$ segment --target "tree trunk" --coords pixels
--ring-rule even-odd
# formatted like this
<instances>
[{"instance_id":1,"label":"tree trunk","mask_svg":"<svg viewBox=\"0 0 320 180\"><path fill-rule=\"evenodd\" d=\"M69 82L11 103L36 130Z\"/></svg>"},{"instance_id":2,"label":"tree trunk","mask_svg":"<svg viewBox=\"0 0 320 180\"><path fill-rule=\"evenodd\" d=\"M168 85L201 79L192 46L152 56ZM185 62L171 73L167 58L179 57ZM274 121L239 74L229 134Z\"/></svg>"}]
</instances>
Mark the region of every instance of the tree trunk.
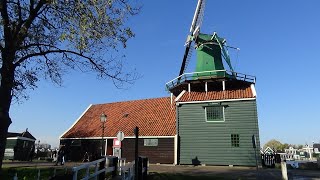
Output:
<instances>
[{"instance_id":1,"label":"tree trunk","mask_svg":"<svg viewBox=\"0 0 320 180\"><path fill-rule=\"evenodd\" d=\"M8 129L10 124L11 124L11 120L9 116L7 115L0 114L0 177L2 177L2 164L4 156L5 149L6 145L6 141Z\"/></svg>"},{"instance_id":2,"label":"tree trunk","mask_svg":"<svg viewBox=\"0 0 320 180\"><path fill-rule=\"evenodd\" d=\"M9 115L9 112L12 99L12 93L14 81L15 66L13 65L14 55L15 54L12 50L12 49L8 51L4 50L3 50L1 54L2 56L2 66L0 69L1 78L0 91L0 178L2 174L2 164L4 156L4 153L6 145L6 141L8 130L9 127L11 123L11 119Z\"/></svg>"}]
</instances>

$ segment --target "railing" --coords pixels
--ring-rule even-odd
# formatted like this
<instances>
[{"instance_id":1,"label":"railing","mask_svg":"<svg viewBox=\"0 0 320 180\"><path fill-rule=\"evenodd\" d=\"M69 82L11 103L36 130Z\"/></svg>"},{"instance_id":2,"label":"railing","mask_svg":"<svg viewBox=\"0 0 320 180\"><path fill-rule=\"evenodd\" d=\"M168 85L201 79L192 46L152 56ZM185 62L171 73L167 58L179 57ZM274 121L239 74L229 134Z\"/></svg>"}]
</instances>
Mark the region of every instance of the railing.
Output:
<instances>
[{"instance_id":1,"label":"railing","mask_svg":"<svg viewBox=\"0 0 320 180\"><path fill-rule=\"evenodd\" d=\"M84 164L79 166L75 167L72 168L73 176L73 180L77 180L78 176L78 172L83 169L86 169L86 173L84 177L80 180L87 180L92 178L97 179L98 175L102 174L100 173L105 173L103 174L110 172L115 171L115 167L110 167L104 168L99 170L99 167L100 163L104 162L104 163L106 162L106 158L101 158L101 159L87 163ZM90 169L93 165L94 167L94 172L92 173L90 173Z\"/></svg>"},{"instance_id":2,"label":"railing","mask_svg":"<svg viewBox=\"0 0 320 180\"><path fill-rule=\"evenodd\" d=\"M119 174L120 176L122 172L121 173L121 168L126 165L126 158L119 158L118 161L119 172L118 170Z\"/></svg>"},{"instance_id":3,"label":"railing","mask_svg":"<svg viewBox=\"0 0 320 180\"><path fill-rule=\"evenodd\" d=\"M130 180L134 179L135 173L135 161L134 161L130 163L127 163L129 164L123 166L119 166L119 170L121 175L121 180Z\"/></svg>"},{"instance_id":4,"label":"railing","mask_svg":"<svg viewBox=\"0 0 320 180\"><path fill-rule=\"evenodd\" d=\"M237 80L241 80L250 82L255 83L256 81L256 77L251 75L248 75L236 72L225 70L216 70L214 71L205 71L199 72L185 73L166 83L166 86L167 90L168 90L184 82L191 80L203 79L208 78L220 78L233 77L237 79Z\"/></svg>"}]
</instances>

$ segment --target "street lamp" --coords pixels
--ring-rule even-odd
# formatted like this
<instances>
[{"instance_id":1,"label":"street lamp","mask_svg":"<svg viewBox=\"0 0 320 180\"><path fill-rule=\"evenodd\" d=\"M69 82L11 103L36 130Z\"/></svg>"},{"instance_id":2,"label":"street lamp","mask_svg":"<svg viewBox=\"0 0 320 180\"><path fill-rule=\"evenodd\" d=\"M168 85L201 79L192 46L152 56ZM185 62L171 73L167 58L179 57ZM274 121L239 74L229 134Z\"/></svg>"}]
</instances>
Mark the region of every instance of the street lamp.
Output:
<instances>
[{"instance_id":1,"label":"street lamp","mask_svg":"<svg viewBox=\"0 0 320 180\"><path fill-rule=\"evenodd\" d=\"M107 119L107 114L106 116L103 112L100 116L100 121L102 124L102 132L101 147L101 156L103 156L103 141L104 135L105 123Z\"/></svg>"}]
</instances>

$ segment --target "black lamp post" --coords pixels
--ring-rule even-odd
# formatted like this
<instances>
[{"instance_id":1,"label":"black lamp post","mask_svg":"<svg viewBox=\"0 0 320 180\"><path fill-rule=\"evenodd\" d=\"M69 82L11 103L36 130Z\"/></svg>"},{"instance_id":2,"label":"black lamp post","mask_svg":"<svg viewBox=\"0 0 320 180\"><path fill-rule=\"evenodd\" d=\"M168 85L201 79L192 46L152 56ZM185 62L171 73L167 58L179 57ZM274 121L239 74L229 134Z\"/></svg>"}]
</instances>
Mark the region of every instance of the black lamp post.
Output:
<instances>
[{"instance_id":1,"label":"black lamp post","mask_svg":"<svg viewBox=\"0 0 320 180\"><path fill-rule=\"evenodd\" d=\"M100 116L100 121L102 124L102 132L101 147L101 156L103 156L103 140L104 142L103 138L104 140L104 135L105 123L107 119L107 114L106 116L103 112Z\"/></svg>"}]
</instances>

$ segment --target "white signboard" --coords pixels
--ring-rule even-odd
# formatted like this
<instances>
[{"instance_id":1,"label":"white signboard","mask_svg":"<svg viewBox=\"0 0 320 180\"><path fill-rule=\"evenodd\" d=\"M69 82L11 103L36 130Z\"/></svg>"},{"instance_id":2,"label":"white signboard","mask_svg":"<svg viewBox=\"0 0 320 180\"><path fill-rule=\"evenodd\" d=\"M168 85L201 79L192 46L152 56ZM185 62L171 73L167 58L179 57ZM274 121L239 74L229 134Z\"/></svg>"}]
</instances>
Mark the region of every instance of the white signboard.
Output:
<instances>
[{"instance_id":1,"label":"white signboard","mask_svg":"<svg viewBox=\"0 0 320 180\"><path fill-rule=\"evenodd\" d=\"M9 157L13 157L14 155L14 149L8 148L9 149L5 149L5 151L4 156Z\"/></svg>"},{"instance_id":2,"label":"white signboard","mask_svg":"<svg viewBox=\"0 0 320 180\"><path fill-rule=\"evenodd\" d=\"M144 146L158 146L158 139L144 139Z\"/></svg>"}]
</instances>

